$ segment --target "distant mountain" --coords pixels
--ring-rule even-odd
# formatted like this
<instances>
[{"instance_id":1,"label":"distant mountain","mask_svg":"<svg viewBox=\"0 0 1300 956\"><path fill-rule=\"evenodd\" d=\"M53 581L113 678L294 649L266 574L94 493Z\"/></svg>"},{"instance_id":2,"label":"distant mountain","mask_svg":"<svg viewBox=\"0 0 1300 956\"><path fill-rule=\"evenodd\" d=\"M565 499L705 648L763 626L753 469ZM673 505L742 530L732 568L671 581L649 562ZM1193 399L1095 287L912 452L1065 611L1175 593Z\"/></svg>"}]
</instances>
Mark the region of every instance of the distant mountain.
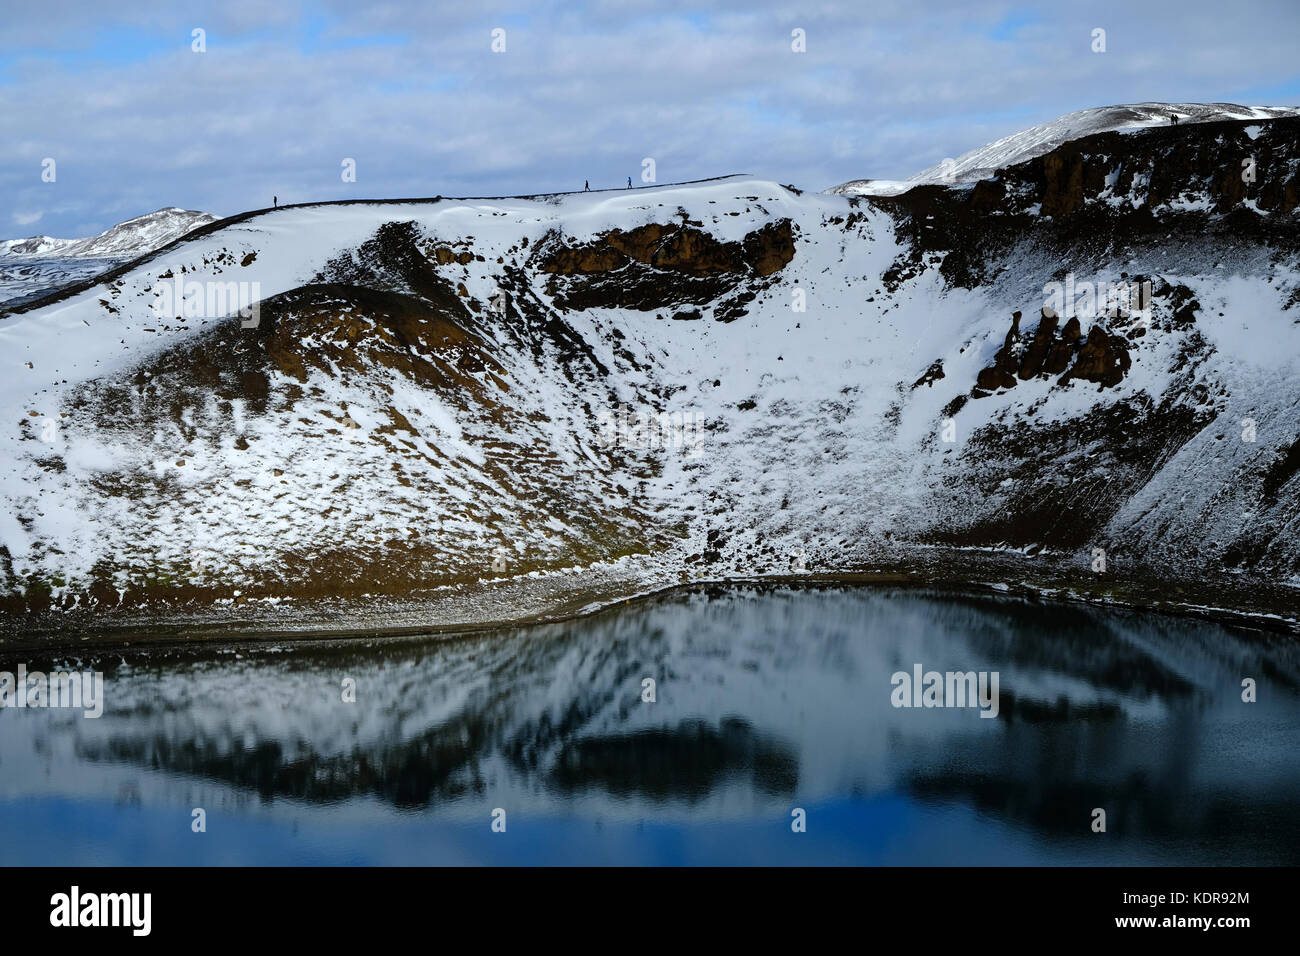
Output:
<instances>
[{"instance_id":1,"label":"distant mountain","mask_svg":"<svg viewBox=\"0 0 1300 956\"><path fill-rule=\"evenodd\" d=\"M35 299L48 292L75 282L91 278L123 261L148 253L204 225L217 221L217 217L201 212L168 207L118 224L96 236L79 239L67 239L38 236L21 239L0 240L0 303L14 304Z\"/></svg>"},{"instance_id":2,"label":"distant mountain","mask_svg":"<svg viewBox=\"0 0 1300 956\"><path fill-rule=\"evenodd\" d=\"M1300 107L1249 107L1226 103L1148 103L1086 109L1063 115L1054 121L1021 131L966 153L954 160L949 159L902 181L866 179L855 180L827 189L832 194L893 196L919 185L970 183L986 178L993 173L1043 155L1072 140L1099 133L1143 129L1155 126L1173 125L1172 118L1176 116L1180 125L1229 120L1269 119L1300 116Z\"/></svg>"},{"instance_id":3,"label":"distant mountain","mask_svg":"<svg viewBox=\"0 0 1300 956\"><path fill-rule=\"evenodd\" d=\"M158 248L204 225L217 221L217 217L203 212L168 207L119 223L97 236L79 239L64 239L41 236L0 241L0 255L33 257L102 258L133 258Z\"/></svg>"},{"instance_id":4,"label":"distant mountain","mask_svg":"<svg viewBox=\"0 0 1300 956\"><path fill-rule=\"evenodd\" d=\"M82 240L61 239L44 236L37 236L24 239L12 239L0 241L0 255L8 255L29 257L52 255L57 255L60 250Z\"/></svg>"}]
</instances>

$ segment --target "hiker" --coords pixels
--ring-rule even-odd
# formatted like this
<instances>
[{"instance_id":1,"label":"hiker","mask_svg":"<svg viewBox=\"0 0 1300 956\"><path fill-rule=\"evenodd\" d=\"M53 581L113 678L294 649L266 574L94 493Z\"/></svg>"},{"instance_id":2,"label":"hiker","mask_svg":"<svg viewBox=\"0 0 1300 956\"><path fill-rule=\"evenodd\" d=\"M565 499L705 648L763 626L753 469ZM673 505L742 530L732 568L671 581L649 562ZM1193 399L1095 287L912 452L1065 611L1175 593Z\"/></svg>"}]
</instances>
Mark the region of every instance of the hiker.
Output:
<instances>
[{"instance_id":1,"label":"hiker","mask_svg":"<svg viewBox=\"0 0 1300 956\"><path fill-rule=\"evenodd\" d=\"M1171 125L1177 125L1179 122L1179 118L1177 114L1171 114Z\"/></svg>"},{"instance_id":2,"label":"hiker","mask_svg":"<svg viewBox=\"0 0 1300 956\"><path fill-rule=\"evenodd\" d=\"M589 181L585 180L584 183L584 191L589 191Z\"/></svg>"},{"instance_id":3,"label":"hiker","mask_svg":"<svg viewBox=\"0 0 1300 956\"><path fill-rule=\"evenodd\" d=\"M628 189L632 188L632 181L630 175L627 180L627 187Z\"/></svg>"},{"instance_id":4,"label":"hiker","mask_svg":"<svg viewBox=\"0 0 1300 956\"><path fill-rule=\"evenodd\" d=\"M273 208L278 208L278 198L277 196L273 196Z\"/></svg>"}]
</instances>

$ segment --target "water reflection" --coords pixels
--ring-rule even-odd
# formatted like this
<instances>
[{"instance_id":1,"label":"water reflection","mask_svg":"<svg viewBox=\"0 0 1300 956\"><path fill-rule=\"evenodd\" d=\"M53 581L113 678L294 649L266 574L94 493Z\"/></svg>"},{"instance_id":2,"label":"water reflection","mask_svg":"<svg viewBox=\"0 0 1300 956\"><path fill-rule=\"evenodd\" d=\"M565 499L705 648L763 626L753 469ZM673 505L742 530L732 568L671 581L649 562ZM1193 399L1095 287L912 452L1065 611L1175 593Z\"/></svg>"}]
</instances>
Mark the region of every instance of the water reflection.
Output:
<instances>
[{"instance_id":1,"label":"water reflection","mask_svg":"<svg viewBox=\"0 0 1300 956\"><path fill-rule=\"evenodd\" d=\"M808 590L741 588L675 595L565 624L444 639L367 641L293 648L245 647L203 657L174 650L93 662L108 674L105 716L91 721L60 711L0 710L0 842L4 862L892 862L1299 862L1300 761L1293 744L1300 726L1300 655L1293 643L1193 621L1015 601L848 588ZM999 719L980 719L975 709L897 709L890 705L890 675L919 663L927 670L1000 672ZM190 808L202 806L212 820L210 833L189 837ZM499 806L510 815L507 834L491 834L488 815ZM1108 833L1090 832L1093 807L1107 809ZM792 834L792 808L808 810L808 833ZM1258 703L1240 701L1245 676L1258 681ZM644 679L655 680L655 702L642 701ZM344 702L344 679L355 681L356 702Z\"/></svg>"}]
</instances>

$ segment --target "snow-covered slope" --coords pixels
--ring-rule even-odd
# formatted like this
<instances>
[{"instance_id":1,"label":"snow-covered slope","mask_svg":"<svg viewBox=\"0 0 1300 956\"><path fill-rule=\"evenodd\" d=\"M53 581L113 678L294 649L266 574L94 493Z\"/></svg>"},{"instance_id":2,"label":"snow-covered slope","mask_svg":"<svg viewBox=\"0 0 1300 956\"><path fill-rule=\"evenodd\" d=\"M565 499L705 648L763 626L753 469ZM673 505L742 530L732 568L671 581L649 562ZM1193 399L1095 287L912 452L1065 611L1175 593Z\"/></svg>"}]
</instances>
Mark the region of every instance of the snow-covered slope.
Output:
<instances>
[{"instance_id":1,"label":"snow-covered slope","mask_svg":"<svg viewBox=\"0 0 1300 956\"><path fill-rule=\"evenodd\" d=\"M171 600L273 600L402 593L522 574L573 574L635 554L653 559L655 582L806 570L835 572L1010 547L1057 561L1080 593L1122 574L1155 573L1180 586L1209 580L1248 597L1259 584L1300 580L1300 343L1297 208L1300 203L1300 119L1257 120L1211 127L1157 128L1078 139L971 187L883 198L807 193L758 178L734 177L690 185L519 199L327 204L250 214L156 254L103 284L0 319L0 574L10 610ZM1150 286L1150 311L1049 307L1052 284ZM1105 550L1109 571L1095 575L1096 547ZM1258 162L1250 182L1241 175L1243 155ZM250 298L261 304L255 317L236 314Z\"/></svg>"},{"instance_id":2,"label":"snow-covered slope","mask_svg":"<svg viewBox=\"0 0 1300 956\"><path fill-rule=\"evenodd\" d=\"M996 171L1038 157L1072 140L1099 133L1170 125L1175 117L1181 125L1226 120L1269 119L1300 115L1299 107L1251 107L1225 103L1144 103L1086 109L1066 114L1051 122L1023 130L968 152L955 159L948 159L905 180L854 180L827 190L834 194L893 196L919 185L970 183L988 177Z\"/></svg>"},{"instance_id":3,"label":"snow-covered slope","mask_svg":"<svg viewBox=\"0 0 1300 956\"><path fill-rule=\"evenodd\" d=\"M52 238L47 236L35 236L23 239L0 240L0 255L31 257L63 254L62 250L81 240Z\"/></svg>"}]
</instances>

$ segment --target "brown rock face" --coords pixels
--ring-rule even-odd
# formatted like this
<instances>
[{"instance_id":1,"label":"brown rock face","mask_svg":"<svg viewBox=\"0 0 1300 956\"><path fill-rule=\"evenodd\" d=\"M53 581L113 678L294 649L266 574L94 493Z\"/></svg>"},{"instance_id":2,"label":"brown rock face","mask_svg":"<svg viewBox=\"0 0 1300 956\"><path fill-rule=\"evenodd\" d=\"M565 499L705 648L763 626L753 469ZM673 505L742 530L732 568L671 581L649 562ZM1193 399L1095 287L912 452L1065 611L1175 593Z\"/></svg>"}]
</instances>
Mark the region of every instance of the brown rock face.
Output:
<instances>
[{"instance_id":1,"label":"brown rock face","mask_svg":"<svg viewBox=\"0 0 1300 956\"><path fill-rule=\"evenodd\" d=\"M1061 385L1075 378L1099 383L1104 387L1110 387L1119 383L1132 364L1122 337L1109 335L1095 324L1090 330L1085 344L1078 354L1073 367L1060 379Z\"/></svg>"},{"instance_id":2,"label":"brown rock face","mask_svg":"<svg viewBox=\"0 0 1300 956\"><path fill-rule=\"evenodd\" d=\"M984 213L1000 209L1006 196L1006 186L1001 180L979 180L973 189L970 202L972 209L976 212Z\"/></svg>"},{"instance_id":3,"label":"brown rock face","mask_svg":"<svg viewBox=\"0 0 1300 956\"><path fill-rule=\"evenodd\" d=\"M1001 388L1010 388L1016 385L1016 373L1019 363L1016 353L1019 331L1019 323L1022 316L1020 311L1013 312L1012 324L1005 338L1003 347L996 353L994 364L982 370L977 377L977 387L985 391L991 391Z\"/></svg>"},{"instance_id":4,"label":"brown rock face","mask_svg":"<svg viewBox=\"0 0 1300 956\"><path fill-rule=\"evenodd\" d=\"M545 271L563 275L567 275L610 272L627 264L628 257L617 249L610 245L593 245L573 248L566 247L556 251L546 264Z\"/></svg>"},{"instance_id":5,"label":"brown rock face","mask_svg":"<svg viewBox=\"0 0 1300 956\"><path fill-rule=\"evenodd\" d=\"M1137 133L1107 132L1072 140L1033 160L1001 169L967 190L953 190L940 186L918 186L896 197L873 199L873 205L891 206L906 211L913 240L923 249L956 253L945 260L946 276L960 278L965 288L983 279L972 263L972 252L991 237L1012 237L1019 228L1015 217L1047 218L1049 229L1082 216L1081 229L1136 228L1140 234L1153 234L1152 220L1174 214L1186 224L1199 217L1212 230L1234 240L1278 214L1286 215L1300 207L1300 121L1299 117L1259 121L1224 121L1169 128L1153 128ZM1196 200L1201 209L1194 214L1178 205L1178 200ZM1234 223L1223 219L1233 211L1250 213L1249 218Z\"/></svg>"},{"instance_id":6,"label":"brown rock face","mask_svg":"<svg viewBox=\"0 0 1300 956\"><path fill-rule=\"evenodd\" d=\"M474 255L467 251L457 252L449 247L440 245L432 248L429 252L439 265L446 265L454 262L463 265L473 261Z\"/></svg>"},{"instance_id":7,"label":"brown rock face","mask_svg":"<svg viewBox=\"0 0 1300 956\"><path fill-rule=\"evenodd\" d=\"M744 258L759 276L766 276L778 272L793 259L795 250L793 233L789 219L774 223L769 223L759 230L749 233L743 242Z\"/></svg>"},{"instance_id":8,"label":"brown rock face","mask_svg":"<svg viewBox=\"0 0 1300 956\"><path fill-rule=\"evenodd\" d=\"M1052 310L1044 307L1040 321L1032 341L1026 351L1017 374L1022 381L1040 375L1054 343L1058 317Z\"/></svg>"},{"instance_id":9,"label":"brown rock face","mask_svg":"<svg viewBox=\"0 0 1300 956\"><path fill-rule=\"evenodd\" d=\"M1058 217L1072 213L1083 205L1084 199L1082 157L1076 154L1067 158L1058 153L1049 153L1044 158L1044 171L1045 185L1042 201L1042 214Z\"/></svg>"},{"instance_id":10,"label":"brown rock face","mask_svg":"<svg viewBox=\"0 0 1300 956\"><path fill-rule=\"evenodd\" d=\"M682 272L699 276L738 271L742 268L739 249L736 245L720 243L709 234L696 229L688 227L666 234L651 247L649 258L633 257L659 269Z\"/></svg>"},{"instance_id":11,"label":"brown rock face","mask_svg":"<svg viewBox=\"0 0 1300 956\"><path fill-rule=\"evenodd\" d=\"M1288 213L1300 206L1300 175L1296 175L1284 184L1279 181L1269 181L1260 188L1257 204L1259 208L1271 212Z\"/></svg>"},{"instance_id":12,"label":"brown rock face","mask_svg":"<svg viewBox=\"0 0 1300 956\"><path fill-rule=\"evenodd\" d=\"M1240 204L1247 195L1246 185L1242 179L1239 171L1230 169L1218 177L1216 195L1216 210L1225 212Z\"/></svg>"},{"instance_id":13,"label":"brown rock face","mask_svg":"<svg viewBox=\"0 0 1300 956\"><path fill-rule=\"evenodd\" d=\"M790 220L772 221L735 242L722 242L693 222L653 223L630 230L612 230L583 245L569 246L554 232L539 245L532 262L537 271L551 274L546 288L562 309L613 307L646 310L711 304L715 321L730 322L746 314L746 304L754 299L756 286L746 287L746 279L756 283L784 268L795 256L794 229Z\"/></svg>"},{"instance_id":14,"label":"brown rock face","mask_svg":"<svg viewBox=\"0 0 1300 956\"><path fill-rule=\"evenodd\" d=\"M1053 344L1043 365L1042 372L1047 375L1059 375L1067 369L1074 354L1072 342L1061 341Z\"/></svg>"},{"instance_id":15,"label":"brown rock face","mask_svg":"<svg viewBox=\"0 0 1300 956\"><path fill-rule=\"evenodd\" d=\"M1110 335L1098 325L1092 326L1083 344L1078 317L1071 317L1057 339L1056 332L1059 318L1051 309L1044 307L1039 324L1027 346L1022 349L1019 331L1020 312L1014 313L1011 326L993 364L978 374L972 397L981 398L998 389L1015 387L1018 379L1022 381L1042 376L1061 375L1059 385L1078 378L1108 387L1118 384L1132 364L1123 337Z\"/></svg>"},{"instance_id":16,"label":"brown rock face","mask_svg":"<svg viewBox=\"0 0 1300 956\"><path fill-rule=\"evenodd\" d=\"M673 226L652 223L626 232L615 229L603 236L605 243L626 257L649 264L665 236L675 231Z\"/></svg>"},{"instance_id":17,"label":"brown rock face","mask_svg":"<svg viewBox=\"0 0 1300 956\"><path fill-rule=\"evenodd\" d=\"M661 270L699 277L739 273L751 270L759 276L772 275L794 259L794 241L790 220L781 220L750 233L740 242L721 242L707 232L689 225L651 223L628 231L613 229L590 244L575 247L561 246L542 258L537 265L540 271L558 275L590 274L616 270L633 261Z\"/></svg>"}]
</instances>

